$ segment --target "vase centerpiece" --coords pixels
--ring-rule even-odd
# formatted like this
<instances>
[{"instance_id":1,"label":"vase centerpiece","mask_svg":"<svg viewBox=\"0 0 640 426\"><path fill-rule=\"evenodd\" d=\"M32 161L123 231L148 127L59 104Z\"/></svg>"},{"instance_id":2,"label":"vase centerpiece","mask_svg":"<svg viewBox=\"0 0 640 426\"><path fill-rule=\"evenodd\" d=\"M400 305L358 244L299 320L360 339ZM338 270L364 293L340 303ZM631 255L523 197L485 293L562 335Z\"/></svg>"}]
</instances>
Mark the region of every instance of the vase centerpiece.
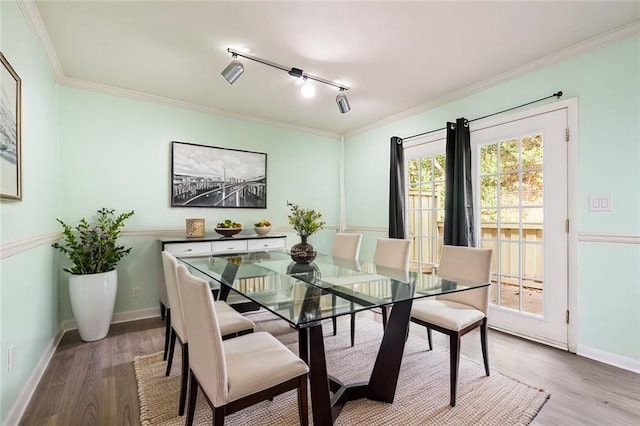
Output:
<instances>
[{"instance_id":1,"label":"vase centerpiece","mask_svg":"<svg viewBox=\"0 0 640 426\"><path fill-rule=\"evenodd\" d=\"M114 309L117 290L117 263L132 250L116 244L125 220L134 214L134 210L116 216L113 209L102 208L98 210L96 223L90 224L84 217L74 229L59 219L55 219L63 226L63 243L56 242L52 246L68 256L73 265L63 270L72 274L69 278L69 293L72 311L75 318L80 336L83 341L93 341L102 339L107 335Z\"/></svg>"},{"instance_id":2,"label":"vase centerpiece","mask_svg":"<svg viewBox=\"0 0 640 426\"><path fill-rule=\"evenodd\" d=\"M301 238L301 242L291 247L290 254L291 258L296 262L301 263L311 263L315 258L317 253L314 247L307 241L309 236L323 228L325 223L322 219L322 213L309 209L301 208L296 204L286 201L292 213L288 216L288 220L296 232Z\"/></svg>"}]
</instances>

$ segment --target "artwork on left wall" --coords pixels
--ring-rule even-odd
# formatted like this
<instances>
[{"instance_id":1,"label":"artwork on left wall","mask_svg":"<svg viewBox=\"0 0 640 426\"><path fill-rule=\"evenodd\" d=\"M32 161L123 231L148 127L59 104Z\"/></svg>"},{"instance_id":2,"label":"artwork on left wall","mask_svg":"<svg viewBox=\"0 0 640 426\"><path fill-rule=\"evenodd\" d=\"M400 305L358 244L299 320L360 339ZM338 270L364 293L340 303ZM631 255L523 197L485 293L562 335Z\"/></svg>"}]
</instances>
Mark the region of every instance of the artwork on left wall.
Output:
<instances>
[{"instance_id":1,"label":"artwork on left wall","mask_svg":"<svg viewBox=\"0 0 640 426\"><path fill-rule=\"evenodd\" d=\"M21 80L2 52L0 52L0 60L2 64L0 71L0 198L18 200L22 200L21 163Z\"/></svg>"},{"instance_id":2,"label":"artwork on left wall","mask_svg":"<svg viewBox=\"0 0 640 426\"><path fill-rule=\"evenodd\" d=\"M266 174L267 154L263 153L172 141L171 207L206 207L229 208L266 208L267 194L267 178Z\"/></svg>"}]
</instances>

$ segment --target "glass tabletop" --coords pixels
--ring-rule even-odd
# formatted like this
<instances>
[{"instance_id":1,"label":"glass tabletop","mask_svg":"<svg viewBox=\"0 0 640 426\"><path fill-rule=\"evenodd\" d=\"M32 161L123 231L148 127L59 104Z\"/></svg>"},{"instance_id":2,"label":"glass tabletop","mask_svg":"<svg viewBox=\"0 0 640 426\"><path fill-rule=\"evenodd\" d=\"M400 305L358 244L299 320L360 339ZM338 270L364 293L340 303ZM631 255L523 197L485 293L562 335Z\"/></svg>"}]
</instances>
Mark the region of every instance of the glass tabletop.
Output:
<instances>
[{"instance_id":1,"label":"glass tabletop","mask_svg":"<svg viewBox=\"0 0 640 426\"><path fill-rule=\"evenodd\" d=\"M311 264L294 263L287 253L274 251L242 254L233 256L207 256L178 258L196 275L209 281L213 288L218 288L221 284L284 319L296 327L312 325L318 321L404 301L487 286L490 283L465 283L443 279L433 274L424 274L379 267L369 262L360 262L319 254Z\"/></svg>"}]
</instances>

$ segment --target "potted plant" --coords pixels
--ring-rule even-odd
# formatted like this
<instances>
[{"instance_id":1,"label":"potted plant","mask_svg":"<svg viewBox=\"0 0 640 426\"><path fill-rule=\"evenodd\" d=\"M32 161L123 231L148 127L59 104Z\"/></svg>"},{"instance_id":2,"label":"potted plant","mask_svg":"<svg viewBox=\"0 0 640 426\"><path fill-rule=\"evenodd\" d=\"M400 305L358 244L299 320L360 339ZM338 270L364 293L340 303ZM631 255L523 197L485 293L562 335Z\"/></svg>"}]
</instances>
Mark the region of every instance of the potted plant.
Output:
<instances>
[{"instance_id":1,"label":"potted plant","mask_svg":"<svg viewBox=\"0 0 640 426\"><path fill-rule=\"evenodd\" d=\"M289 206L291 213L288 217L288 221L293 227L297 234L300 235L302 242L291 247L290 254L293 260L299 263L308 263L314 260L317 253L312 245L307 242L308 237L314 233L320 230L324 227L325 223L322 219L322 214L311 209L302 208L295 204L287 201L287 206Z\"/></svg>"},{"instance_id":2,"label":"potted plant","mask_svg":"<svg viewBox=\"0 0 640 426\"><path fill-rule=\"evenodd\" d=\"M71 274L69 280L69 291L72 311L77 324L81 339L85 341L94 341L104 338L108 332L115 303L117 288L117 263L132 250L116 244L125 220L134 214L134 210L116 216L113 209L102 208L98 210L95 223L91 224L84 217L74 229L59 219L55 219L63 226L63 242L51 245L70 258L72 266L63 270Z\"/></svg>"}]
</instances>

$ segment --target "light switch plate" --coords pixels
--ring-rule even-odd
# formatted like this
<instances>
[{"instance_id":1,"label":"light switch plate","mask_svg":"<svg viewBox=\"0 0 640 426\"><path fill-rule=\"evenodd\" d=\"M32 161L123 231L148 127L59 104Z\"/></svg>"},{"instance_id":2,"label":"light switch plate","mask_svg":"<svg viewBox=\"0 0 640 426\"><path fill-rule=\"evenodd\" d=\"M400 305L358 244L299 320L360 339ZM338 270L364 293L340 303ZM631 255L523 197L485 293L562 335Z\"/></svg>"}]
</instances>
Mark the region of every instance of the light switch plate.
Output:
<instances>
[{"instance_id":1,"label":"light switch plate","mask_svg":"<svg viewBox=\"0 0 640 426\"><path fill-rule=\"evenodd\" d=\"M596 195L589 195L589 211L613 211L613 202L611 194L598 194Z\"/></svg>"}]
</instances>

